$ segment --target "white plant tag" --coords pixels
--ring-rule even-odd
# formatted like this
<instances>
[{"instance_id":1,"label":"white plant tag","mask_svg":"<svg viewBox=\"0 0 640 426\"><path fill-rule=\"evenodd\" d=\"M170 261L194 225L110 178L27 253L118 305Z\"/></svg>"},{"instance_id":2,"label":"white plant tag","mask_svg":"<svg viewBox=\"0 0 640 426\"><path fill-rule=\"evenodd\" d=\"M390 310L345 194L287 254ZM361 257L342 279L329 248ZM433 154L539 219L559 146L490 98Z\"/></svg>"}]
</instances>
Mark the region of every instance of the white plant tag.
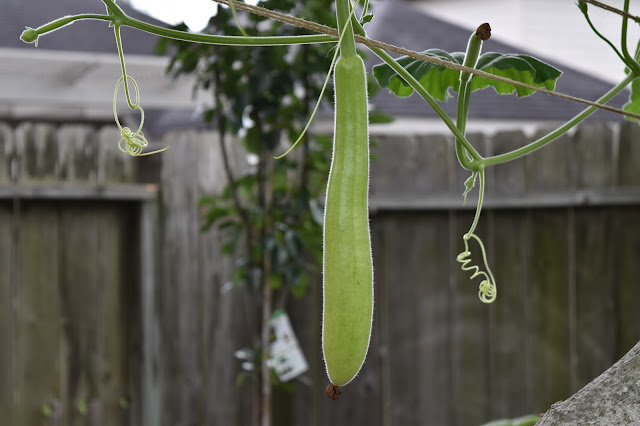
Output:
<instances>
[{"instance_id":1,"label":"white plant tag","mask_svg":"<svg viewBox=\"0 0 640 426\"><path fill-rule=\"evenodd\" d=\"M268 364L276 373L280 381L285 382L290 380L300 375L308 370L308 364L301 349L293 330L287 313L284 310L280 309L273 313L270 320L270 324L272 329L272 338L270 348L270 357Z\"/></svg>"}]
</instances>

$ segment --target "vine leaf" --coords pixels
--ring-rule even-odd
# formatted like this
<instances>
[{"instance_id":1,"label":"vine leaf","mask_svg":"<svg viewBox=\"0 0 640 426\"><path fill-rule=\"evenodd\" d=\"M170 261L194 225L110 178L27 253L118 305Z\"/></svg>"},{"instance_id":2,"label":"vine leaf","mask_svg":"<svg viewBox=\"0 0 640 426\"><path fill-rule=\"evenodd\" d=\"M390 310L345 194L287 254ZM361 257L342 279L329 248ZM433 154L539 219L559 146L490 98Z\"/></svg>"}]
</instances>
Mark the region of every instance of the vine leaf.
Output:
<instances>
[{"instance_id":1,"label":"vine leaf","mask_svg":"<svg viewBox=\"0 0 640 426\"><path fill-rule=\"evenodd\" d=\"M489 52L480 56L476 68L494 75L500 76L550 90L554 89L557 79L561 76L562 72L550 65L528 55L514 54L502 54L494 52ZM428 92L437 100L444 101L451 97L450 88L457 92L460 71L430 63L410 57L405 56L398 59L398 63L411 73ZM413 91L406 81L385 63L373 67L373 73L381 87L385 87L400 97L409 96ZM473 75L470 85L472 91L492 87L500 94L510 94L515 93L519 97L529 96L535 91L507 83ZM462 65L464 58L464 52L449 53L440 49L430 49L421 53Z\"/></svg>"},{"instance_id":2,"label":"vine leaf","mask_svg":"<svg viewBox=\"0 0 640 426\"><path fill-rule=\"evenodd\" d=\"M631 85L631 91L629 97L629 101L623 106L623 110L634 113L640 113L640 79L634 79ZM638 122L636 119L625 116L627 119Z\"/></svg>"}]
</instances>

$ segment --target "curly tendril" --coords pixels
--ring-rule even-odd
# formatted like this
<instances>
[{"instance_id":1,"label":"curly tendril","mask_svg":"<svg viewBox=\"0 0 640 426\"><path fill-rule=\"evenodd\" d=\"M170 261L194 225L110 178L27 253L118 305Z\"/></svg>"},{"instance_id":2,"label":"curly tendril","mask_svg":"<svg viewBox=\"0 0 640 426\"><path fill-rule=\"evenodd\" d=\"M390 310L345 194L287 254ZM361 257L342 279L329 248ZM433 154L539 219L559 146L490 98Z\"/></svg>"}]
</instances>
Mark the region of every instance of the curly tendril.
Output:
<instances>
[{"instance_id":1,"label":"curly tendril","mask_svg":"<svg viewBox=\"0 0 640 426\"><path fill-rule=\"evenodd\" d=\"M479 179L479 194L475 217L469 231L463 236L464 250L456 257L456 261L461 263L461 271L472 272L470 280L480 276L484 278L479 285L478 298L485 303L491 303L497 298L497 288L495 280L488 264L486 252L482 241L474 232L478 224L483 202L485 185L485 181L484 168L478 170L473 172L472 176L465 182L466 189L465 192L465 197L474 185L477 176ZM469 264L473 261L470 259L471 253L469 249L468 242L471 238L475 239L480 248L483 260L485 271L481 270L479 266Z\"/></svg>"},{"instance_id":2,"label":"curly tendril","mask_svg":"<svg viewBox=\"0 0 640 426\"><path fill-rule=\"evenodd\" d=\"M456 258L457 262L461 263L461 270L472 272L470 279L472 280L475 278L480 276L484 278L480 283L478 295L480 300L485 303L491 303L496 299L497 293L496 283L488 264L485 248L480 238L472 233L466 233L463 237L465 248ZM481 270L477 265L468 265L472 262L470 258L471 254L468 245L469 238L474 238L480 247L484 265L486 272Z\"/></svg>"},{"instance_id":3,"label":"curly tendril","mask_svg":"<svg viewBox=\"0 0 640 426\"><path fill-rule=\"evenodd\" d=\"M140 112L141 116L139 128L134 132L128 127L122 127L119 121L117 113L117 97L120 86L124 80L124 76L119 79L114 92L113 107L115 121L121 133L121 138L118 143L118 147L121 151L133 156L144 156L158 153L166 150L168 147L155 151L143 153L142 151L148 146L148 142L143 134L142 129L144 122L144 110L139 105L139 89L135 80L131 76L125 77L133 84L135 91L135 104L128 97L127 100L132 107Z\"/></svg>"}]
</instances>

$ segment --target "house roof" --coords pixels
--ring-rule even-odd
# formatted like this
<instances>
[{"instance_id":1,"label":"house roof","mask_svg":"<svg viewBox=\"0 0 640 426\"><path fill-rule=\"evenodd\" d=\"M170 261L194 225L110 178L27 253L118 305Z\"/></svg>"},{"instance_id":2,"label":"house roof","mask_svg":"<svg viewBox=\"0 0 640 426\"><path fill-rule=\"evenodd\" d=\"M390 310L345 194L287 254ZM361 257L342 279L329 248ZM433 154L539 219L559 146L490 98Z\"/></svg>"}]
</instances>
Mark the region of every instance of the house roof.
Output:
<instances>
[{"instance_id":1,"label":"house roof","mask_svg":"<svg viewBox=\"0 0 640 426\"><path fill-rule=\"evenodd\" d=\"M112 29L96 22L79 22L41 38L37 49L20 41L19 36L26 25L36 27L65 14L88 13L104 13L104 6L100 1L74 0L60 0L53 2L38 0L6 0L0 22L0 58L9 52L10 61L0 61L0 77L6 77L29 64L31 74L15 77L13 82L0 83L0 102L3 94L13 102L44 102L44 97L55 97L57 101L78 105L84 112L88 105L99 104L109 109L118 66ZM385 0L374 4L375 19L365 27L371 38L419 51L434 47L450 51L465 50L469 35L468 30L424 14L407 3L397 0ZM143 101L149 109L193 109L194 103L191 99L190 81L170 82L163 75L165 59L153 57L157 36L123 27L123 41L128 68L141 84L147 77L148 83L143 90ZM499 119L566 120L584 109L581 105L538 93L522 99L497 94L490 88L474 94L470 108L470 119ZM591 100L596 99L610 89L609 84L579 71L556 65L546 60L564 72L557 85L558 91ZM397 117L436 117L418 95L400 99L382 90L370 100L382 111ZM484 51L515 53L511 46L489 39L484 46ZM49 72L43 72L41 62L29 59L43 54L45 64L58 61L57 74L50 78ZM73 69L95 74L95 78L68 78L69 67L65 68L62 63L69 60ZM185 120L191 125L197 121L183 113L180 118L164 116L160 121L164 126ZM40 87L31 94L23 95L26 86L37 80L42 86L47 78L52 79L46 87ZM599 110L594 116L599 119L620 120L621 116ZM123 5L131 16L161 25L156 21ZM456 107L454 99L443 104L444 110L454 117ZM627 100L624 92L612 101L612 105L620 106ZM380 62L371 52L367 61L368 68ZM79 94L66 97L59 93L64 88ZM52 51L75 51L61 55ZM90 55L91 60L82 61L83 55ZM153 118L149 117L148 125L153 126ZM109 68L96 71L96 66ZM110 79L105 78L110 73L115 76ZM62 74L67 79L59 80Z\"/></svg>"}]
</instances>

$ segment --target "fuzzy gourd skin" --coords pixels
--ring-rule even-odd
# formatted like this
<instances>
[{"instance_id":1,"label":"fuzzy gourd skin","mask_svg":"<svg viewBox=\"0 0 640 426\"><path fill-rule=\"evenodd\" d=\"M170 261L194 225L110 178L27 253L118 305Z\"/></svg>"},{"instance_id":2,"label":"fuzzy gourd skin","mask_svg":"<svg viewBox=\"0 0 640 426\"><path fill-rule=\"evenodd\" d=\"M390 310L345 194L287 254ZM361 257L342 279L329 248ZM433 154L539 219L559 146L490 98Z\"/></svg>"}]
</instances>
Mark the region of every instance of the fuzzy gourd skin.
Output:
<instances>
[{"instance_id":1,"label":"fuzzy gourd skin","mask_svg":"<svg viewBox=\"0 0 640 426\"><path fill-rule=\"evenodd\" d=\"M355 55L347 58L340 58L336 64L334 76L335 100L335 127L333 153L325 204L323 256L323 351L328 377L334 385L341 386L351 381L359 372L367 353L371 332L373 308L373 275L368 210L369 154L368 127L368 114L365 67L361 58Z\"/></svg>"}]
</instances>

